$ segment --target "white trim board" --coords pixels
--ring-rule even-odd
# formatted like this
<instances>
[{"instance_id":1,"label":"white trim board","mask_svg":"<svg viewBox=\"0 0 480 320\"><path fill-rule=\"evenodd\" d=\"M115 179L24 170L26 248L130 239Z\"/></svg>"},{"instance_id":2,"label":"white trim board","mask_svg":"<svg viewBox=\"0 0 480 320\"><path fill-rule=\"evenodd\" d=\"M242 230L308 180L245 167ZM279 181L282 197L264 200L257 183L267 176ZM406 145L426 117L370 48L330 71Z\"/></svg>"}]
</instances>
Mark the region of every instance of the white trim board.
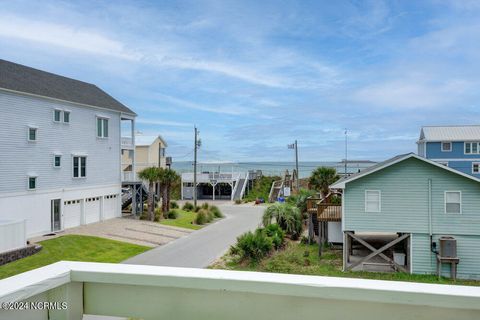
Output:
<instances>
[{"instance_id":1,"label":"white trim board","mask_svg":"<svg viewBox=\"0 0 480 320\"><path fill-rule=\"evenodd\" d=\"M480 179L465 173L459 171L438 163L432 160L424 158L413 153L410 153L391 161L389 160L385 161L385 163L371 170L366 169L365 171L353 175L345 179L340 180L329 187L335 189L344 189L346 184L383 169L408 159L413 158L420 160L435 166L459 175L477 182L480 182Z\"/></svg>"}]
</instances>

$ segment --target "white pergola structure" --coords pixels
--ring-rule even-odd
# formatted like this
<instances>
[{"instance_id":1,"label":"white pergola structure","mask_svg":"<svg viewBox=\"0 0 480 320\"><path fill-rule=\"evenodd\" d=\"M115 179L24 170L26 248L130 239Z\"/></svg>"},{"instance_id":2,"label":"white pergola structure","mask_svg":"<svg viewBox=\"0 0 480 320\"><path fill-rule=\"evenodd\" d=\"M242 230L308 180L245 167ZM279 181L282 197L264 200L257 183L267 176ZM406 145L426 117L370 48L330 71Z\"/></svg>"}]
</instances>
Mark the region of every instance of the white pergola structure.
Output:
<instances>
[{"instance_id":1,"label":"white pergola structure","mask_svg":"<svg viewBox=\"0 0 480 320\"><path fill-rule=\"evenodd\" d=\"M146 320L155 319L189 320L194 319L280 319L356 319L360 320L397 319L480 319L480 287L457 286L313 276L166 267L78 262L59 262L54 264L5 279L0 281L0 319L28 319L32 320L57 319L81 319L85 315L95 315L138 318ZM14 311L4 309L15 302L66 302L67 308L63 309Z\"/></svg>"}]
</instances>

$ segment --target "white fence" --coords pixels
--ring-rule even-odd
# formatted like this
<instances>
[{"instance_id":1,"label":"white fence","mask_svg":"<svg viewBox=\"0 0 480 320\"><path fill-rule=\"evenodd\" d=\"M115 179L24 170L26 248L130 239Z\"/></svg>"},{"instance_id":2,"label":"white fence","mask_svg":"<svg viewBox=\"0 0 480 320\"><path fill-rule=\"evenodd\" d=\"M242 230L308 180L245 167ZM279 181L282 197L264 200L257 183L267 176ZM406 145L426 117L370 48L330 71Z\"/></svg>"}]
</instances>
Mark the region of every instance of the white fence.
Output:
<instances>
[{"instance_id":1,"label":"white fence","mask_svg":"<svg viewBox=\"0 0 480 320\"><path fill-rule=\"evenodd\" d=\"M26 246L26 220L20 220L16 221L8 220L0 220L0 253L3 252L16 249L21 248Z\"/></svg>"}]
</instances>

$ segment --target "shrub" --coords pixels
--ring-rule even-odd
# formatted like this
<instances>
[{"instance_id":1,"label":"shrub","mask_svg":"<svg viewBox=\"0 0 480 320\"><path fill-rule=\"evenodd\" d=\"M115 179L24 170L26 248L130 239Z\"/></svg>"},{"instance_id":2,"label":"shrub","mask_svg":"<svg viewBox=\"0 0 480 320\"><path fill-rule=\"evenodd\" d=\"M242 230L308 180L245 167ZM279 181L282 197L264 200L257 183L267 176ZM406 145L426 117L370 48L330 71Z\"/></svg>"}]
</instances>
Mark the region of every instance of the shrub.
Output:
<instances>
[{"instance_id":1,"label":"shrub","mask_svg":"<svg viewBox=\"0 0 480 320\"><path fill-rule=\"evenodd\" d=\"M154 212L154 221L158 221L157 222L161 220L162 216L162 213L161 208L156 208Z\"/></svg>"},{"instance_id":2,"label":"shrub","mask_svg":"<svg viewBox=\"0 0 480 320\"><path fill-rule=\"evenodd\" d=\"M284 232L279 226L278 224L270 224L265 228L265 232L267 236L271 238L274 246L277 250L283 246L284 242L285 233Z\"/></svg>"},{"instance_id":3,"label":"shrub","mask_svg":"<svg viewBox=\"0 0 480 320\"><path fill-rule=\"evenodd\" d=\"M263 229L257 229L254 233L250 232L245 233L237 238L236 248L230 249L239 253L242 259L250 259L254 261L257 261L267 255L272 249L273 245L272 240L266 234Z\"/></svg>"},{"instance_id":4,"label":"shrub","mask_svg":"<svg viewBox=\"0 0 480 320\"><path fill-rule=\"evenodd\" d=\"M203 209L201 209L206 211L207 218L207 222L209 223L212 222L215 218L214 214L210 211Z\"/></svg>"},{"instance_id":5,"label":"shrub","mask_svg":"<svg viewBox=\"0 0 480 320\"><path fill-rule=\"evenodd\" d=\"M267 207L263 215L263 223L265 227L273 223L273 219L277 223L282 230L294 240L298 239L302 231L302 216L299 210L295 207L287 203L276 203L268 207Z\"/></svg>"},{"instance_id":6,"label":"shrub","mask_svg":"<svg viewBox=\"0 0 480 320\"><path fill-rule=\"evenodd\" d=\"M166 218L171 219L177 219L179 214L177 210L171 210L166 213Z\"/></svg>"},{"instance_id":7,"label":"shrub","mask_svg":"<svg viewBox=\"0 0 480 320\"><path fill-rule=\"evenodd\" d=\"M215 218L220 218L224 217L224 216L218 207L214 206L210 206L210 212L212 212Z\"/></svg>"},{"instance_id":8,"label":"shrub","mask_svg":"<svg viewBox=\"0 0 480 320\"><path fill-rule=\"evenodd\" d=\"M198 212L202 209L201 206L198 206L194 207L194 212Z\"/></svg>"},{"instance_id":9,"label":"shrub","mask_svg":"<svg viewBox=\"0 0 480 320\"><path fill-rule=\"evenodd\" d=\"M203 203L201 206L202 209L208 210L209 208L209 204L207 203Z\"/></svg>"},{"instance_id":10,"label":"shrub","mask_svg":"<svg viewBox=\"0 0 480 320\"><path fill-rule=\"evenodd\" d=\"M208 222L208 220L207 213L204 211L199 211L196 215L195 220L195 224L200 225L202 225Z\"/></svg>"},{"instance_id":11,"label":"shrub","mask_svg":"<svg viewBox=\"0 0 480 320\"><path fill-rule=\"evenodd\" d=\"M188 202L186 202L183 207L182 209L185 211L193 211L194 207L194 205L192 203Z\"/></svg>"},{"instance_id":12,"label":"shrub","mask_svg":"<svg viewBox=\"0 0 480 320\"><path fill-rule=\"evenodd\" d=\"M173 209L178 209L179 207L178 203L175 201L171 201L170 204L170 208Z\"/></svg>"},{"instance_id":13,"label":"shrub","mask_svg":"<svg viewBox=\"0 0 480 320\"><path fill-rule=\"evenodd\" d=\"M236 203L237 205L242 203L242 200L240 199L236 199L235 201L235 205Z\"/></svg>"}]
</instances>

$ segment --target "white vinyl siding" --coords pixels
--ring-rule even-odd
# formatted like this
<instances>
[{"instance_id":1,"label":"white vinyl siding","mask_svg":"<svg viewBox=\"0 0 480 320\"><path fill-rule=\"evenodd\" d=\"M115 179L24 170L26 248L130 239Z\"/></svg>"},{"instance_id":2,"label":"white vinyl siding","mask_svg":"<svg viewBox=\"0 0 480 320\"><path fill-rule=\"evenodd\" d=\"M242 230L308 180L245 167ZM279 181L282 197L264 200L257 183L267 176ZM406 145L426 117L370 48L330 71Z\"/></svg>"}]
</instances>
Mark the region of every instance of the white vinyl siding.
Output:
<instances>
[{"instance_id":1,"label":"white vinyl siding","mask_svg":"<svg viewBox=\"0 0 480 320\"><path fill-rule=\"evenodd\" d=\"M462 211L461 198L462 200L461 191L445 191L445 213L450 214L460 214Z\"/></svg>"},{"instance_id":2,"label":"white vinyl siding","mask_svg":"<svg viewBox=\"0 0 480 320\"><path fill-rule=\"evenodd\" d=\"M0 176L3 180L0 184L0 193L27 192L27 179L23 177L30 172L36 172L40 178L38 187L44 190L68 188L104 186L121 183L120 146L120 113L107 110L101 110L102 115L109 118L109 139L98 139L95 132L96 128L96 117L99 113L98 109L91 108L45 99L0 91L0 110L2 110L2 126L0 126L0 136L4 137L1 144L6 152L0 152ZM88 155L88 179L72 179L72 155ZM70 110L70 124L54 123L53 118L53 109ZM53 159L55 153L62 154L62 169L53 169ZM36 141L28 141L28 127L37 128Z\"/></svg>"},{"instance_id":3,"label":"white vinyl siding","mask_svg":"<svg viewBox=\"0 0 480 320\"><path fill-rule=\"evenodd\" d=\"M381 192L378 190L365 190L365 212L381 212Z\"/></svg>"}]
</instances>

